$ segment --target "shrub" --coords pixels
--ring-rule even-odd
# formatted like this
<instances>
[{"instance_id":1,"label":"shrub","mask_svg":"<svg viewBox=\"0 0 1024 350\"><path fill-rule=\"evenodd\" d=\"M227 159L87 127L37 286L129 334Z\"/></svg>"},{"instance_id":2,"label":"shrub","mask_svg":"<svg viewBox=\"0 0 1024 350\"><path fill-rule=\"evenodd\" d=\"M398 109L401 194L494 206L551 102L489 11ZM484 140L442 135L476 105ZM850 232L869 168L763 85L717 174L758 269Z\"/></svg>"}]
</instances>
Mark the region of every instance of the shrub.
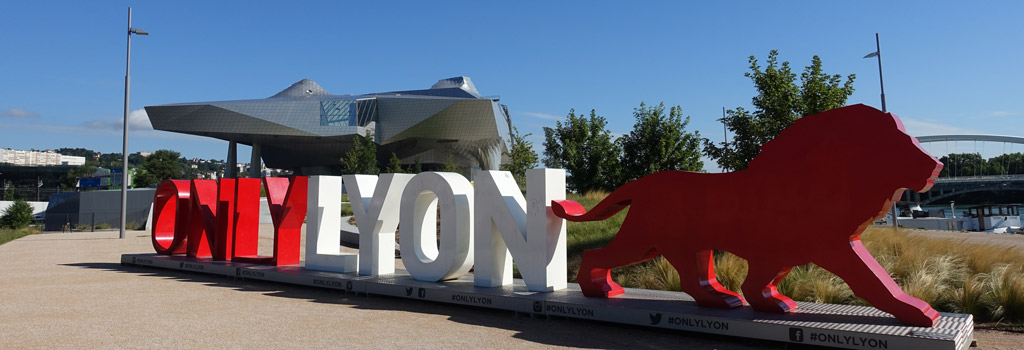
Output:
<instances>
[{"instance_id":1,"label":"shrub","mask_svg":"<svg viewBox=\"0 0 1024 350\"><path fill-rule=\"evenodd\" d=\"M15 201L12 205L5 209L0 219L0 227L15 229L27 227L32 222L32 207L25 201L20 199Z\"/></svg>"}]
</instances>

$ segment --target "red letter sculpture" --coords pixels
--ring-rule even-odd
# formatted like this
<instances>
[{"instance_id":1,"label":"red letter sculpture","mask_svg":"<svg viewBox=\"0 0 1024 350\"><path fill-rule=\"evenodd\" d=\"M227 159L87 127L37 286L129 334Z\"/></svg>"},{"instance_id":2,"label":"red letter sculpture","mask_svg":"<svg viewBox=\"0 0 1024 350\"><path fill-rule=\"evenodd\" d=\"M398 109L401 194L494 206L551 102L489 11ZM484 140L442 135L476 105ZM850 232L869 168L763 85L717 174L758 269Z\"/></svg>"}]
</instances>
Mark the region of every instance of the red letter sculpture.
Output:
<instances>
[{"instance_id":1,"label":"red letter sculpture","mask_svg":"<svg viewBox=\"0 0 1024 350\"><path fill-rule=\"evenodd\" d=\"M191 189L192 206L191 227L187 243L187 256L199 258L210 258L214 241L216 240L215 235L217 224L217 193L218 185L216 180L192 180Z\"/></svg>"},{"instance_id":2,"label":"red letter sculpture","mask_svg":"<svg viewBox=\"0 0 1024 350\"><path fill-rule=\"evenodd\" d=\"M213 180L167 180L160 184L154 198L154 219L152 242L157 253L166 255L185 254L191 257L277 265L294 265L299 263L301 228L306 213L307 177L264 178L267 190L268 202L275 229L273 256L258 256L259 228L260 179L223 179L218 182Z\"/></svg>"},{"instance_id":3,"label":"red letter sculpture","mask_svg":"<svg viewBox=\"0 0 1024 350\"><path fill-rule=\"evenodd\" d=\"M777 292L776 285L796 266L813 262L843 279L856 295L908 325L932 326L939 315L926 303L904 293L863 246L859 235L877 218L884 216L905 188L923 192L930 189L943 164L922 149L916 139L906 134L899 118L864 105L854 105L799 119L766 145L746 170L731 173L707 174L676 171L661 172L625 184L588 212L573 201L552 201L553 212L570 221L604 220L627 206L631 207L615 239L606 247L584 252L577 280L586 296L607 297L623 293L622 288L610 279L610 269L642 262L662 254L679 272L682 290L693 297L699 305L724 308L742 306L743 298L720 285L714 276L712 250L726 250L748 260L750 270L741 288L749 304L757 311L783 313L797 308L793 300Z\"/></svg>"},{"instance_id":4,"label":"red letter sculpture","mask_svg":"<svg viewBox=\"0 0 1024 350\"><path fill-rule=\"evenodd\" d=\"M269 177L263 178L269 207L274 226L274 245L272 257L244 256L236 256L234 261L268 264L279 266L300 264L301 227L306 215L308 178L303 176L297 176L289 178L281 178ZM252 237L248 237L243 240L252 243ZM239 242L244 239L235 237ZM235 230L242 230L239 226ZM239 191L240 196L243 191Z\"/></svg>"},{"instance_id":5,"label":"red letter sculpture","mask_svg":"<svg viewBox=\"0 0 1024 350\"><path fill-rule=\"evenodd\" d=\"M190 227L189 223L191 214L190 181L186 180L165 180L158 187L154 197L153 229L151 237L154 248L158 254L170 255L186 253L186 241Z\"/></svg>"},{"instance_id":6,"label":"red letter sculpture","mask_svg":"<svg viewBox=\"0 0 1024 350\"><path fill-rule=\"evenodd\" d=\"M260 192L261 179L253 178L242 178L233 180L236 184L234 207L234 216L231 217L233 228L229 233L234 235L233 244L232 261L242 261L246 259L250 261L260 262L258 256ZM261 263L269 263L269 258Z\"/></svg>"}]
</instances>

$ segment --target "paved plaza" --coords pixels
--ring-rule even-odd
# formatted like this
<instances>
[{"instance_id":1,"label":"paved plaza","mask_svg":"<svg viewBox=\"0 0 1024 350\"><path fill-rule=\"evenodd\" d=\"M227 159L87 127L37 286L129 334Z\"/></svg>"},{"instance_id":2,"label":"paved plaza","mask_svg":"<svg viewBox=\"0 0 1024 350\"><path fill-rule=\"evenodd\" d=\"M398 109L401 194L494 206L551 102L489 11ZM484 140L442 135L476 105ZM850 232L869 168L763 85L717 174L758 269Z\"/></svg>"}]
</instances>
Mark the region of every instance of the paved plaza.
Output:
<instances>
[{"instance_id":1,"label":"paved plaza","mask_svg":"<svg viewBox=\"0 0 1024 350\"><path fill-rule=\"evenodd\" d=\"M386 297L354 295L323 289L298 287L282 284L119 265L122 253L152 253L150 238L145 231L130 231L124 240L117 239L117 231L87 233L49 233L29 236L0 246L0 258L5 268L0 271L0 343L4 349L37 348L389 348L557 348L567 347L627 349L646 348L740 349L786 348L786 344L559 318L543 319L509 312ZM1010 348L1024 341L1020 335L981 331L975 334L983 348L999 348L1002 341ZM270 243L268 238L262 239L263 247ZM268 224L261 231L270 232Z\"/></svg>"}]
</instances>

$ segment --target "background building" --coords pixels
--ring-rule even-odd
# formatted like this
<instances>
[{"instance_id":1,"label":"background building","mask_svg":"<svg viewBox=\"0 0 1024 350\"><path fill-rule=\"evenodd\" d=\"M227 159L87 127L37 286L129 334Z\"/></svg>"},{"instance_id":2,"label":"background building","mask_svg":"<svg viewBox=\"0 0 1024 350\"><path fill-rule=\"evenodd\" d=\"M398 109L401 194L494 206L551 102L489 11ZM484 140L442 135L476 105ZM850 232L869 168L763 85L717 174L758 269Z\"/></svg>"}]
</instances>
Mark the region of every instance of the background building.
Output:
<instances>
[{"instance_id":1,"label":"background building","mask_svg":"<svg viewBox=\"0 0 1024 350\"><path fill-rule=\"evenodd\" d=\"M405 165L420 161L426 169L439 167L449 159L465 170L478 169L496 170L502 162L511 123L507 108L498 98L481 96L468 76L438 80L430 89L351 95L332 95L312 80L304 79L267 99L172 104L145 107L153 127L160 130L217 138L229 141L227 169L237 169L236 148L239 143L252 146L252 165L264 161L267 167L291 170L300 175L337 174L341 172L339 160L352 146L354 137L372 135L378 149L378 158L383 164L394 152ZM249 176L257 176L261 167L251 166ZM237 174L224 174L231 178Z\"/></svg>"},{"instance_id":2,"label":"background building","mask_svg":"<svg viewBox=\"0 0 1024 350\"><path fill-rule=\"evenodd\" d=\"M49 166L66 165L79 166L85 164L85 157L63 155L50 151L35 151L4 149L0 149L0 163L6 163L21 166Z\"/></svg>"}]
</instances>

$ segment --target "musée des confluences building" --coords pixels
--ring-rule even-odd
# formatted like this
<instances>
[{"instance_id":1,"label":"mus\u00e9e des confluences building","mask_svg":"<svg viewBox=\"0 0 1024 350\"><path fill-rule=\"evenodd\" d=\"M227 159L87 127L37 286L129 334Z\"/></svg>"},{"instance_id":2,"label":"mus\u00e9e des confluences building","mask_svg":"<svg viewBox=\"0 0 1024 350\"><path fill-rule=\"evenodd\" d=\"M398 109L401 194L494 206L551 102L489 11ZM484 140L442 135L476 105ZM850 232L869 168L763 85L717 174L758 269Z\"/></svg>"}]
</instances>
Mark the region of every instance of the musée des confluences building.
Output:
<instances>
[{"instance_id":1,"label":"mus\u00e9e des confluences building","mask_svg":"<svg viewBox=\"0 0 1024 350\"><path fill-rule=\"evenodd\" d=\"M305 79L268 98L262 99L171 104L145 107L153 127L158 130L217 138L229 141L227 169L237 169L236 144L252 145L252 164L257 165L261 159L267 167L292 170L301 175L341 174L339 159L351 149L356 135L371 135L377 146L379 161L386 162L394 152L406 165L419 160L425 169L436 169L451 158L468 176L471 169L496 170L502 161L511 124L507 106L498 103L498 99L481 96L468 76L440 80L429 89L350 95L332 95L312 80ZM258 175L259 166L252 166L250 176ZM226 178L237 174L227 173Z\"/></svg>"}]
</instances>

